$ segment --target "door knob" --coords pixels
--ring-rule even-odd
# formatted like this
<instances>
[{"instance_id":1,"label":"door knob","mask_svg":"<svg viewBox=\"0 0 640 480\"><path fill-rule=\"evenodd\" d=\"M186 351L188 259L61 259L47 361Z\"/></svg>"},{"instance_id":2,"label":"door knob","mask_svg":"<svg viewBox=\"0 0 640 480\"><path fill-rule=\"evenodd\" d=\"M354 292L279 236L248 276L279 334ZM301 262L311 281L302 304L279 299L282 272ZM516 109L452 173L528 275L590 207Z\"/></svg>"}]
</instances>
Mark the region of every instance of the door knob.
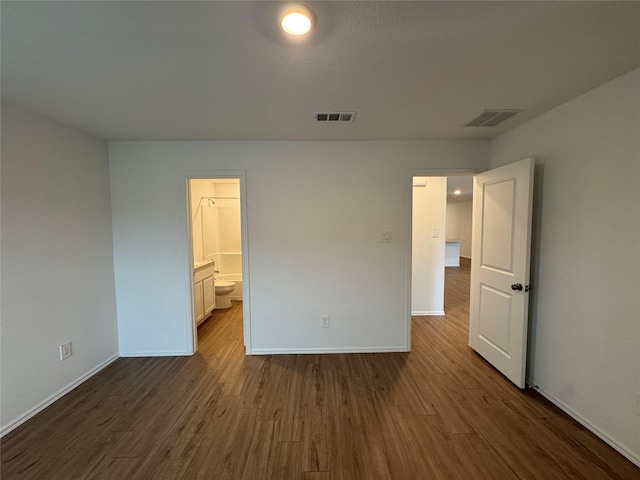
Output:
<instances>
[{"instance_id":1,"label":"door knob","mask_svg":"<svg viewBox=\"0 0 640 480\"><path fill-rule=\"evenodd\" d=\"M523 288L522 284L518 283L517 284L513 284L511 285L511 289L515 291L522 291L523 289Z\"/></svg>"}]
</instances>

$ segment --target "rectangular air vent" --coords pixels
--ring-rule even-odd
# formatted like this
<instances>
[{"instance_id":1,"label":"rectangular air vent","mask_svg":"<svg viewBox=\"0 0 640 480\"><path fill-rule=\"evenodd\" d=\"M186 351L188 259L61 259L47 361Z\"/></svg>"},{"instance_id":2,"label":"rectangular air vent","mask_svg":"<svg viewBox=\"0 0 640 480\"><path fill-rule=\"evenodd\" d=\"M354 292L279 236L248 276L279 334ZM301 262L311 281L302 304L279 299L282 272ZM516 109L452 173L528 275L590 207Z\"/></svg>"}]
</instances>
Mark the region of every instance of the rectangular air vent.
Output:
<instances>
[{"instance_id":1,"label":"rectangular air vent","mask_svg":"<svg viewBox=\"0 0 640 480\"><path fill-rule=\"evenodd\" d=\"M493 109L491 110L485 110L479 116L463 126L478 127L493 127L522 111L518 109Z\"/></svg>"},{"instance_id":2,"label":"rectangular air vent","mask_svg":"<svg viewBox=\"0 0 640 480\"><path fill-rule=\"evenodd\" d=\"M316 121L321 122L353 122L356 112L317 112L314 114Z\"/></svg>"}]
</instances>

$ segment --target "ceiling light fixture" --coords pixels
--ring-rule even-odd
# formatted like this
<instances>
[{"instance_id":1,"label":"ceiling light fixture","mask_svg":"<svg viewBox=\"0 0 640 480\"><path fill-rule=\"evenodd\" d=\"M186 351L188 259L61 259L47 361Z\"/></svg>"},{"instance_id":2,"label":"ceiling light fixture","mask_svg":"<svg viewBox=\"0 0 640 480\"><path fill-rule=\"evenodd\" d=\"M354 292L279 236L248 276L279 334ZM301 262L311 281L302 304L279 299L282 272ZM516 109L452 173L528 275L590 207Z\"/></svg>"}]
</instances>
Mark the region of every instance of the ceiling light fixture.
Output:
<instances>
[{"instance_id":1,"label":"ceiling light fixture","mask_svg":"<svg viewBox=\"0 0 640 480\"><path fill-rule=\"evenodd\" d=\"M460 189L456 189L453 193L455 194L453 195L459 195L461 194L461 190Z\"/></svg>"},{"instance_id":2,"label":"ceiling light fixture","mask_svg":"<svg viewBox=\"0 0 640 480\"><path fill-rule=\"evenodd\" d=\"M315 21L315 16L312 10L305 6L301 5L294 5L286 8L281 17L281 25L284 31L290 35L299 36L307 34L312 28Z\"/></svg>"}]
</instances>

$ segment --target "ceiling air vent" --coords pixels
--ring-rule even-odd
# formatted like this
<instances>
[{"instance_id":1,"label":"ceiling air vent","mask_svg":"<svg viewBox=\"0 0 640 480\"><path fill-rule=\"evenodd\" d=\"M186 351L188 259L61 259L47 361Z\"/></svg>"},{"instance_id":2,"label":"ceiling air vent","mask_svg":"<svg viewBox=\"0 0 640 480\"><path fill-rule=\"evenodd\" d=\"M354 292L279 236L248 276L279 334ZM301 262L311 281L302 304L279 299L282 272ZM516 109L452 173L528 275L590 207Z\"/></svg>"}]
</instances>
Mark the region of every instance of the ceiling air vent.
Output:
<instances>
[{"instance_id":1,"label":"ceiling air vent","mask_svg":"<svg viewBox=\"0 0 640 480\"><path fill-rule=\"evenodd\" d=\"M500 109L502 110L493 109L491 110L485 110L479 116L463 126L476 127L493 127L522 111L518 109Z\"/></svg>"},{"instance_id":2,"label":"ceiling air vent","mask_svg":"<svg viewBox=\"0 0 640 480\"><path fill-rule=\"evenodd\" d=\"M314 114L316 121L321 122L353 122L356 114L356 112L317 112Z\"/></svg>"}]
</instances>

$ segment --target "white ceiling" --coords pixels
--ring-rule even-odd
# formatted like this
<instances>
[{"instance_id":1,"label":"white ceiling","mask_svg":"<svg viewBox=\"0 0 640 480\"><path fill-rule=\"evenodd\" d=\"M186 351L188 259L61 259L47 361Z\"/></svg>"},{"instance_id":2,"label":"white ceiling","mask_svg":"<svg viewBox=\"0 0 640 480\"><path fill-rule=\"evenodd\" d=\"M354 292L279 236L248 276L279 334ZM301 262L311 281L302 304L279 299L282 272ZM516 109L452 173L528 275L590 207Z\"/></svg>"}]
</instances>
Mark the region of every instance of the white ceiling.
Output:
<instances>
[{"instance_id":1,"label":"white ceiling","mask_svg":"<svg viewBox=\"0 0 640 480\"><path fill-rule=\"evenodd\" d=\"M452 203L467 201L471 201L473 197L473 176L449 176L447 179L447 202ZM460 194L456 195L454 192L459 189Z\"/></svg>"},{"instance_id":2,"label":"white ceiling","mask_svg":"<svg viewBox=\"0 0 640 480\"><path fill-rule=\"evenodd\" d=\"M595 87L640 66L640 2L398 2L305 2L316 12L317 26L308 39L296 42L284 37L276 22L283 3L234 1L226 2L151 1L1 2L1 82L3 100L30 108L109 140L176 139L272 140L465 139L488 139ZM515 108L525 110L497 127L461 127L487 108ZM314 111L357 111L354 123L316 123Z\"/></svg>"}]
</instances>

